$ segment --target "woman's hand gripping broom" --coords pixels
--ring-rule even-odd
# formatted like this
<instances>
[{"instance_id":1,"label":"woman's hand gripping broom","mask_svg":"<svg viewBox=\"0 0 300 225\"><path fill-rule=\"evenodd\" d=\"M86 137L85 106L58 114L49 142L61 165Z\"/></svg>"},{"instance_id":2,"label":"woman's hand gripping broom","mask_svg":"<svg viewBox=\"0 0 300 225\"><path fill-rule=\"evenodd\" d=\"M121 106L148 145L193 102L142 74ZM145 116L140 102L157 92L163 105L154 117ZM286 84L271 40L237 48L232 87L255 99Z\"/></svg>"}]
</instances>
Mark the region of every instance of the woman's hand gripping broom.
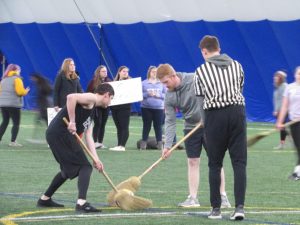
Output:
<instances>
[{"instance_id":1,"label":"woman's hand gripping broom","mask_svg":"<svg viewBox=\"0 0 300 225\"><path fill-rule=\"evenodd\" d=\"M141 197L136 196L135 197L133 192L127 189L121 188L123 189L117 189L113 183L110 178L104 170L102 170L102 174L113 189L115 194L113 199L112 202L113 202L119 207L124 210L138 210L147 208L151 207L152 203L152 201ZM94 155L93 155L77 133L74 134L84 150L91 159L95 162L97 161ZM69 124L68 120L64 116L63 120L68 127Z\"/></svg>"},{"instance_id":2,"label":"woman's hand gripping broom","mask_svg":"<svg viewBox=\"0 0 300 225\"><path fill-rule=\"evenodd\" d=\"M134 193L135 192L138 190L141 184L141 179L155 167L163 160L166 159L162 156L147 169L139 176L133 176L122 182L115 187L118 189L124 189L129 190ZM192 129L189 133L180 140L168 151L168 155L169 155L182 143L187 139L197 130L201 127L203 127L203 124L200 122L196 127ZM115 206L115 198L116 194L115 190L111 190L107 196L108 205Z\"/></svg>"}]
</instances>

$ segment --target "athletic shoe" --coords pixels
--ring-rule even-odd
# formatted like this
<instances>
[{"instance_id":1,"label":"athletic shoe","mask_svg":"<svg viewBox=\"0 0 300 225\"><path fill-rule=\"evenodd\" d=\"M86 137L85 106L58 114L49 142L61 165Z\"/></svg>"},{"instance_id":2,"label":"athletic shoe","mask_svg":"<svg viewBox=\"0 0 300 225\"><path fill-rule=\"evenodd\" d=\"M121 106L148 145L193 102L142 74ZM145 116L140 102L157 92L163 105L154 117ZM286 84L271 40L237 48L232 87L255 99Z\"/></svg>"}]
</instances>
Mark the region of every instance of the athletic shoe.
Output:
<instances>
[{"instance_id":1,"label":"athletic shoe","mask_svg":"<svg viewBox=\"0 0 300 225\"><path fill-rule=\"evenodd\" d=\"M8 145L11 147L22 147L23 145L16 142L12 142Z\"/></svg>"},{"instance_id":2,"label":"athletic shoe","mask_svg":"<svg viewBox=\"0 0 300 225\"><path fill-rule=\"evenodd\" d=\"M145 141L140 141L140 150L146 150L147 146L147 142Z\"/></svg>"},{"instance_id":3,"label":"athletic shoe","mask_svg":"<svg viewBox=\"0 0 300 225\"><path fill-rule=\"evenodd\" d=\"M125 147L121 146L115 146L117 147L109 148L109 150L114 151L125 151Z\"/></svg>"},{"instance_id":4,"label":"athletic shoe","mask_svg":"<svg viewBox=\"0 0 300 225\"><path fill-rule=\"evenodd\" d=\"M100 209L96 209L96 208L90 205L90 203L86 202L86 203L81 206L82 205L76 204L75 210L78 212L86 213L101 212L101 210Z\"/></svg>"},{"instance_id":5,"label":"athletic shoe","mask_svg":"<svg viewBox=\"0 0 300 225\"><path fill-rule=\"evenodd\" d=\"M225 195L221 195L221 208L230 208L231 206L230 202L229 201L227 196Z\"/></svg>"},{"instance_id":6,"label":"athletic shoe","mask_svg":"<svg viewBox=\"0 0 300 225\"><path fill-rule=\"evenodd\" d=\"M63 206L65 205L54 202L50 197L48 200L44 200L40 199L38 200L37 205L39 207L65 207Z\"/></svg>"},{"instance_id":7,"label":"athletic shoe","mask_svg":"<svg viewBox=\"0 0 300 225\"><path fill-rule=\"evenodd\" d=\"M237 206L235 210L231 216L230 215L230 220L242 220L245 218L244 207L242 205L238 205L240 206Z\"/></svg>"},{"instance_id":8,"label":"athletic shoe","mask_svg":"<svg viewBox=\"0 0 300 225\"><path fill-rule=\"evenodd\" d=\"M222 219L221 211L220 208L213 208L208 216L208 219Z\"/></svg>"},{"instance_id":9,"label":"athletic shoe","mask_svg":"<svg viewBox=\"0 0 300 225\"><path fill-rule=\"evenodd\" d=\"M178 204L178 207L190 208L193 207L200 207L200 206L199 202L197 198L194 198L189 195L185 201L181 203Z\"/></svg>"},{"instance_id":10,"label":"athletic shoe","mask_svg":"<svg viewBox=\"0 0 300 225\"><path fill-rule=\"evenodd\" d=\"M162 141L158 141L157 144L157 148L158 150L162 150L163 148L163 142Z\"/></svg>"},{"instance_id":11,"label":"athletic shoe","mask_svg":"<svg viewBox=\"0 0 300 225\"><path fill-rule=\"evenodd\" d=\"M285 145L281 143L279 145L274 147L273 149L276 150L281 150L285 148Z\"/></svg>"},{"instance_id":12,"label":"athletic shoe","mask_svg":"<svg viewBox=\"0 0 300 225\"><path fill-rule=\"evenodd\" d=\"M98 142L95 142L95 148L97 149L102 147L102 144Z\"/></svg>"},{"instance_id":13,"label":"athletic shoe","mask_svg":"<svg viewBox=\"0 0 300 225\"><path fill-rule=\"evenodd\" d=\"M296 173L294 173L288 177L288 179L293 180L295 181L300 180L300 176Z\"/></svg>"}]
</instances>

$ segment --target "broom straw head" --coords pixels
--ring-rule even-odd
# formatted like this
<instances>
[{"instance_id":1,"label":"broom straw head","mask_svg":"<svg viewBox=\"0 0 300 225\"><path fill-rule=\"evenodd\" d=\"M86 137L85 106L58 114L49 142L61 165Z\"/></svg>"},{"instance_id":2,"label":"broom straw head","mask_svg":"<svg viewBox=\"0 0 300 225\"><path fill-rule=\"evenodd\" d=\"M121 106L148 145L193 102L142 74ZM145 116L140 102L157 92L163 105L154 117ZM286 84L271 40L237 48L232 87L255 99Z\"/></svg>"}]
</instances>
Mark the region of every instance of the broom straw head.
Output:
<instances>
[{"instance_id":1,"label":"broom straw head","mask_svg":"<svg viewBox=\"0 0 300 225\"><path fill-rule=\"evenodd\" d=\"M133 176L131 177L117 185L116 188L119 190L125 189L130 191L134 193L135 192L138 190L141 184L141 181L139 177ZM116 206L115 199L116 192L115 190L112 190L108 193L107 197L107 201L110 206Z\"/></svg>"},{"instance_id":2,"label":"broom straw head","mask_svg":"<svg viewBox=\"0 0 300 225\"><path fill-rule=\"evenodd\" d=\"M133 195L135 194L131 191L127 189L121 189L115 194L115 198L114 200L119 207L124 210L130 211L135 210L139 210L148 208L152 206L152 202L151 200L136 196Z\"/></svg>"},{"instance_id":3,"label":"broom straw head","mask_svg":"<svg viewBox=\"0 0 300 225\"><path fill-rule=\"evenodd\" d=\"M247 147L249 147L257 143L257 142L265 137L266 137L272 133L273 133L273 131L271 132L263 132L258 134L254 136L249 138L247 141Z\"/></svg>"}]
</instances>

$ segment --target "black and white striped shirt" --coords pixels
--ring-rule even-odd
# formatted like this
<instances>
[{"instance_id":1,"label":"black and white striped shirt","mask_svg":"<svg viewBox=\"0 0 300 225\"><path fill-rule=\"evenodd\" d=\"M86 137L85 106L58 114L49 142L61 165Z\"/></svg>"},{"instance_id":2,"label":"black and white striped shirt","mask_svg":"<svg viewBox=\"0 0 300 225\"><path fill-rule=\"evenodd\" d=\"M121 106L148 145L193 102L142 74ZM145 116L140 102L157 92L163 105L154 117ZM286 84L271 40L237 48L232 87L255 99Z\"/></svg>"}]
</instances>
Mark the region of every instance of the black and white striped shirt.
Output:
<instances>
[{"instance_id":1,"label":"black and white striped shirt","mask_svg":"<svg viewBox=\"0 0 300 225\"><path fill-rule=\"evenodd\" d=\"M195 82L195 89L196 95L204 95L204 102L203 109L216 109L225 107L231 105L245 105L245 101L242 92L243 87L244 83L244 73L242 67L240 63L234 60L232 60L231 64L226 67L220 67L210 62L206 62L196 69Z\"/></svg>"}]
</instances>

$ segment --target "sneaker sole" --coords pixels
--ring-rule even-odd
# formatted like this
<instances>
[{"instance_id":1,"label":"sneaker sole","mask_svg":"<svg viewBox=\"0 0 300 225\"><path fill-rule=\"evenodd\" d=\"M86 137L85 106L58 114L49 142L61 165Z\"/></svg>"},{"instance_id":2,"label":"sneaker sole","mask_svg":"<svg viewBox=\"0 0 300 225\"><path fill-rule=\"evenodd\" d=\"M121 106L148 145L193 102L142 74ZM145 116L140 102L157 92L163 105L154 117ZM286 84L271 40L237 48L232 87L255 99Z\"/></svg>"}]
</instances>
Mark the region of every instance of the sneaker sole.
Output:
<instances>
[{"instance_id":1,"label":"sneaker sole","mask_svg":"<svg viewBox=\"0 0 300 225\"><path fill-rule=\"evenodd\" d=\"M241 213L236 213L234 217L230 217L230 220L238 220L239 221L244 219L245 217L245 215Z\"/></svg>"},{"instance_id":2,"label":"sneaker sole","mask_svg":"<svg viewBox=\"0 0 300 225\"><path fill-rule=\"evenodd\" d=\"M178 205L178 207L185 208L191 208L200 207L200 204L196 204L194 205Z\"/></svg>"},{"instance_id":3,"label":"sneaker sole","mask_svg":"<svg viewBox=\"0 0 300 225\"><path fill-rule=\"evenodd\" d=\"M218 219L222 219L222 215L218 216L208 216L208 219L217 220Z\"/></svg>"}]
</instances>

